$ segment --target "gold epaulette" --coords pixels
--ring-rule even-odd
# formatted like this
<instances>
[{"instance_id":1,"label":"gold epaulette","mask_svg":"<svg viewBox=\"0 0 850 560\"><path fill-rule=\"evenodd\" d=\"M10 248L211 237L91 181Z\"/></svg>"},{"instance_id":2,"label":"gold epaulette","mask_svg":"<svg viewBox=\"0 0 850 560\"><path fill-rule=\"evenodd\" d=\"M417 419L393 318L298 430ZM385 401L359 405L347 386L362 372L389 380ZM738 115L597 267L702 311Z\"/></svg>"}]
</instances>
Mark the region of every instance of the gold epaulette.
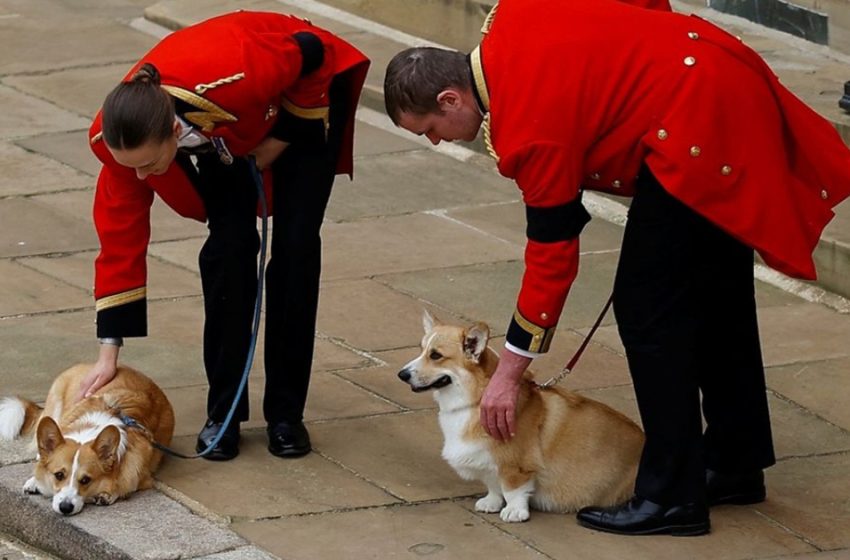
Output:
<instances>
[{"instance_id":1,"label":"gold epaulette","mask_svg":"<svg viewBox=\"0 0 850 560\"><path fill-rule=\"evenodd\" d=\"M229 113L214 103L194 93L179 87L168 85L160 86L173 96L201 110L199 111L186 112L183 116L186 120L200 127L201 131L208 133L213 130L217 122L234 122L238 120L237 117Z\"/></svg>"}]
</instances>

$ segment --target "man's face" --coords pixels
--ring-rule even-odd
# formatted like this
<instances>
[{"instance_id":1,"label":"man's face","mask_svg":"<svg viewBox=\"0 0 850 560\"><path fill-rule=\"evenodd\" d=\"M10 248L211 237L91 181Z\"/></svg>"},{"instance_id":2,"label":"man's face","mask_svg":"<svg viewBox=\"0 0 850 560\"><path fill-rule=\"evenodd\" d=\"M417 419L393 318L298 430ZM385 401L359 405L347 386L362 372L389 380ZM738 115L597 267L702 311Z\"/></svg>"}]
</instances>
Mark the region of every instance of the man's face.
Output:
<instances>
[{"instance_id":1,"label":"man's face","mask_svg":"<svg viewBox=\"0 0 850 560\"><path fill-rule=\"evenodd\" d=\"M482 122L482 117L475 108L462 106L461 107L419 115L414 113L402 112L398 120L399 126L419 136L425 136L432 144L437 145L442 141L453 141L458 140L471 141L475 139Z\"/></svg>"}]
</instances>

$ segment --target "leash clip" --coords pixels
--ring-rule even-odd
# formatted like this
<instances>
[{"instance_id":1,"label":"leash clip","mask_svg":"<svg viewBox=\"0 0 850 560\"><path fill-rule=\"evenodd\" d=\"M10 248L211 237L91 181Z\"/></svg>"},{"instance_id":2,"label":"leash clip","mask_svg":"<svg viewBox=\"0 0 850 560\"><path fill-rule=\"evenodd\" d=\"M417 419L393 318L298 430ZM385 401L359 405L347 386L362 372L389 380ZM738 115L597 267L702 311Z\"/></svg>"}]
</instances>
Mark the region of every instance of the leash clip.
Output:
<instances>
[{"instance_id":1,"label":"leash clip","mask_svg":"<svg viewBox=\"0 0 850 560\"><path fill-rule=\"evenodd\" d=\"M220 137L211 137L211 140L219 156L221 162L226 165L231 165L234 160L233 156L226 146L224 139Z\"/></svg>"}]
</instances>

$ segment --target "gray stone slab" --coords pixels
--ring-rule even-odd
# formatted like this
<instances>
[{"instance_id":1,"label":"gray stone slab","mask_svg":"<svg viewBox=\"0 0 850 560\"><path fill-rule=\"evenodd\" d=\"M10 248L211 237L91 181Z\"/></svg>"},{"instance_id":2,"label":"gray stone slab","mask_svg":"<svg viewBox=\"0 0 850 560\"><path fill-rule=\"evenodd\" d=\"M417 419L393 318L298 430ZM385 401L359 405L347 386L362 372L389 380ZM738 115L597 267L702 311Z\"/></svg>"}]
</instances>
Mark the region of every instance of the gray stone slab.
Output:
<instances>
[{"instance_id":1,"label":"gray stone slab","mask_svg":"<svg viewBox=\"0 0 850 560\"><path fill-rule=\"evenodd\" d=\"M7 107L14 107L15 111L3 111L0 115L0 138L8 139L66 130L75 130L90 126L89 120L68 111L59 108L52 104L17 91L7 86L0 85L0 106Z\"/></svg>"},{"instance_id":2,"label":"gray stone slab","mask_svg":"<svg viewBox=\"0 0 850 560\"><path fill-rule=\"evenodd\" d=\"M107 94L117 85L133 64L147 49L142 49L134 56L129 57L130 62L124 61L114 64L59 70L45 74L13 76L4 78L3 82L24 93L46 100L59 107L80 115L93 117L100 108Z\"/></svg>"},{"instance_id":3,"label":"gray stone slab","mask_svg":"<svg viewBox=\"0 0 850 560\"><path fill-rule=\"evenodd\" d=\"M494 173L447 158L430 150L417 150L398 154L383 155L358 159L355 182L347 184L341 181L335 186L327 213L328 217L335 221L348 221L365 217L382 216L514 200L518 197L515 187Z\"/></svg>"},{"instance_id":4,"label":"gray stone slab","mask_svg":"<svg viewBox=\"0 0 850 560\"><path fill-rule=\"evenodd\" d=\"M418 505L331 513L316 516L302 516L252 522L236 522L233 529L274 553L290 560L372 559L395 560L418 558L481 560L540 560L540 554L526 544L515 539L494 527L486 520L465 510L454 503L430 503Z\"/></svg>"},{"instance_id":5,"label":"gray stone slab","mask_svg":"<svg viewBox=\"0 0 850 560\"><path fill-rule=\"evenodd\" d=\"M310 428L311 433L316 441L320 442L317 448L321 453L396 496L406 501L437 500L482 493L486 490L483 483L475 481L463 481L442 458L443 436L433 409L413 412L383 415L367 418L357 418L313 424ZM423 402L431 400L430 395L422 394Z\"/></svg>"},{"instance_id":6,"label":"gray stone slab","mask_svg":"<svg viewBox=\"0 0 850 560\"><path fill-rule=\"evenodd\" d=\"M772 366L850 356L850 347L847 343L850 338L850 315L839 314L822 305L806 303L795 305L759 309L759 321L762 344L762 351L766 365Z\"/></svg>"},{"instance_id":7,"label":"gray stone slab","mask_svg":"<svg viewBox=\"0 0 850 560\"><path fill-rule=\"evenodd\" d=\"M17 263L35 270L85 291L91 295L86 305L93 305L92 291L94 272L94 262L97 255L96 251L86 251L67 255L15 259ZM148 269L148 300L192 296L201 295L201 285L198 276L182 267L163 262L156 258L149 258L147 263Z\"/></svg>"},{"instance_id":8,"label":"gray stone slab","mask_svg":"<svg viewBox=\"0 0 850 560\"><path fill-rule=\"evenodd\" d=\"M360 158L367 158L378 154L395 153L421 149L420 145L397 134L385 131L377 127L358 121L355 128L354 152L356 161L355 166L356 177L359 181L360 167Z\"/></svg>"},{"instance_id":9,"label":"gray stone slab","mask_svg":"<svg viewBox=\"0 0 850 560\"><path fill-rule=\"evenodd\" d=\"M8 260L0 260L0 317L7 317L22 314L75 309L91 305L91 296L85 291Z\"/></svg>"},{"instance_id":10,"label":"gray stone slab","mask_svg":"<svg viewBox=\"0 0 850 560\"><path fill-rule=\"evenodd\" d=\"M12 441L0 440L0 466L3 466L31 461L35 459L37 452L34 445L32 437L24 436ZM7 396L4 390L0 397Z\"/></svg>"},{"instance_id":11,"label":"gray stone slab","mask_svg":"<svg viewBox=\"0 0 850 560\"><path fill-rule=\"evenodd\" d=\"M850 400L850 358L804 363L767 369L768 387L820 417L845 430L850 432L850 410L847 405Z\"/></svg>"},{"instance_id":12,"label":"gray stone slab","mask_svg":"<svg viewBox=\"0 0 850 560\"><path fill-rule=\"evenodd\" d=\"M96 65L119 61L129 62L137 59L153 45L154 39L117 21L100 17L94 9L85 13L81 6L43 0L35 0L31 2L18 2L8 11L18 16L0 19L0 28L7 46L0 55L0 66L5 74L44 72L74 66ZM44 10L52 11L50 19L44 17Z\"/></svg>"},{"instance_id":13,"label":"gray stone slab","mask_svg":"<svg viewBox=\"0 0 850 560\"><path fill-rule=\"evenodd\" d=\"M8 143L0 143L0 167L3 171L3 175L0 181L0 197L26 195L75 189L84 189L91 186L92 182L91 177L61 163L38 154L29 152L22 148Z\"/></svg>"},{"instance_id":14,"label":"gray stone slab","mask_svg":"<svg viewBox=\"0 0 850 560\"><path fill-rule=\"evenodd\" d=\"M99 246L93 227L86 216L70 214L63 210L59 201L71 199L81 195L62 193L40 198L36 197L24 198L12 198L0 200L0 221L3 225L4 233L0 240L0 257L25 256L91 250Z\"/></svg>"},{"instance_id":15,"label":"gray stone slab","mask_svg":"<svg viewBox=\"0 0 850 560\"><path fill-rule=\"evenodd\" d=\"M781 397L777 397L769 393L769 405L776 457L780 460L790 457L814 456L831 453L840 453L850 450L850 433L830 423L797 403L789 402Z\"/></svg>"},{"instance_id":16,"label":"gray stone slab","mask_svg":"<svg viewBox=\"0 0 850 560\"><path fill-rule=\"evenodd\" d=\"M30 151L44 156L78 170L92 177L96 176L100 172L101 165L89 148L88 129L67 132L49 133L31 137L19 139L16 144ZM88 185L94 185L94 180L89 178Z\"/></svg>"},{"instance_id":17,"label":"gray stone slab","mask_svg":"<svg viewBox=\"0 0 850 560\"><path fill-rule=\"evenodd\" d=\"M0 536L0 557L4 560L49 560L46 553L37 553L31 548L19 542L13 542L7 538Z\"/></svg>"},{"instance_id":18,"label":"gray stone slab","mask_svg":"<svg viewBox=\"0 0 850 560\"><path fill-rule=\"evenodd\" d=\"M323 227L324 249L324 263L323 278L327 280L369 276L415 270L425 270L431 268L449 268L462 265L516 259L521 258L521 250L517 247L435 215L413 214L414 215L372 219L359 222L338 224L328 223Z\"/></svg>"},{"instance_id":19,"label":"gray stone slab","mask_svg":"<svg viewBox=\"0 0 850 560\"><path fill-rule=\"evenodd\" d=\"M218 514L243 519L258 519L305 513L313 513L331 510L358 508L396 503L397 499L354 472L322 457L328 451L323 432L311 427L311 439L315 451L302 458L286 460L273 456L267 451L268 440L264 429L247 431L242 434L239 456L235 460L226 462L196 461L167 461L157 476L166 484L191 497ZM196 435L176 439L175 447L184 449L193 447Z\"/></svg>"},{"instance_id":20,"label":"gray stone slab","mask_svg":"<svg viewBox=\"0 0 850 560\"><path fill-rule=\"evenodd\" d=\"M245 546L234 550L202 557L198 557L196 560L274 560L279 558L255 546Z\"/></svg>"}]
</instances>

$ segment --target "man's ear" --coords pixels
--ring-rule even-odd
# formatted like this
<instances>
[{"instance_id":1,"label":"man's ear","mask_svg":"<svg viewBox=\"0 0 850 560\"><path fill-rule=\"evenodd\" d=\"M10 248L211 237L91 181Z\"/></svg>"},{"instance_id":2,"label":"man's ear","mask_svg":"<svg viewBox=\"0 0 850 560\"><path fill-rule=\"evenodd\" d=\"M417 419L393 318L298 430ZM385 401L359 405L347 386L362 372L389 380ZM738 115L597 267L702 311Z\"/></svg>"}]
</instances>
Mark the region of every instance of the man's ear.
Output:
<instances>
[{"instance_id":1,"label":"man's ear","mask_svg":"<svg viewBox=\"0 0 850 560\"><path fill-rule=\"evenodd\" d=\"M459 91L454 88L446 88L437 95L437 101L439 109L443 112L458 110L462 104L462 98Z\"/></svg>"}]
</instances>

